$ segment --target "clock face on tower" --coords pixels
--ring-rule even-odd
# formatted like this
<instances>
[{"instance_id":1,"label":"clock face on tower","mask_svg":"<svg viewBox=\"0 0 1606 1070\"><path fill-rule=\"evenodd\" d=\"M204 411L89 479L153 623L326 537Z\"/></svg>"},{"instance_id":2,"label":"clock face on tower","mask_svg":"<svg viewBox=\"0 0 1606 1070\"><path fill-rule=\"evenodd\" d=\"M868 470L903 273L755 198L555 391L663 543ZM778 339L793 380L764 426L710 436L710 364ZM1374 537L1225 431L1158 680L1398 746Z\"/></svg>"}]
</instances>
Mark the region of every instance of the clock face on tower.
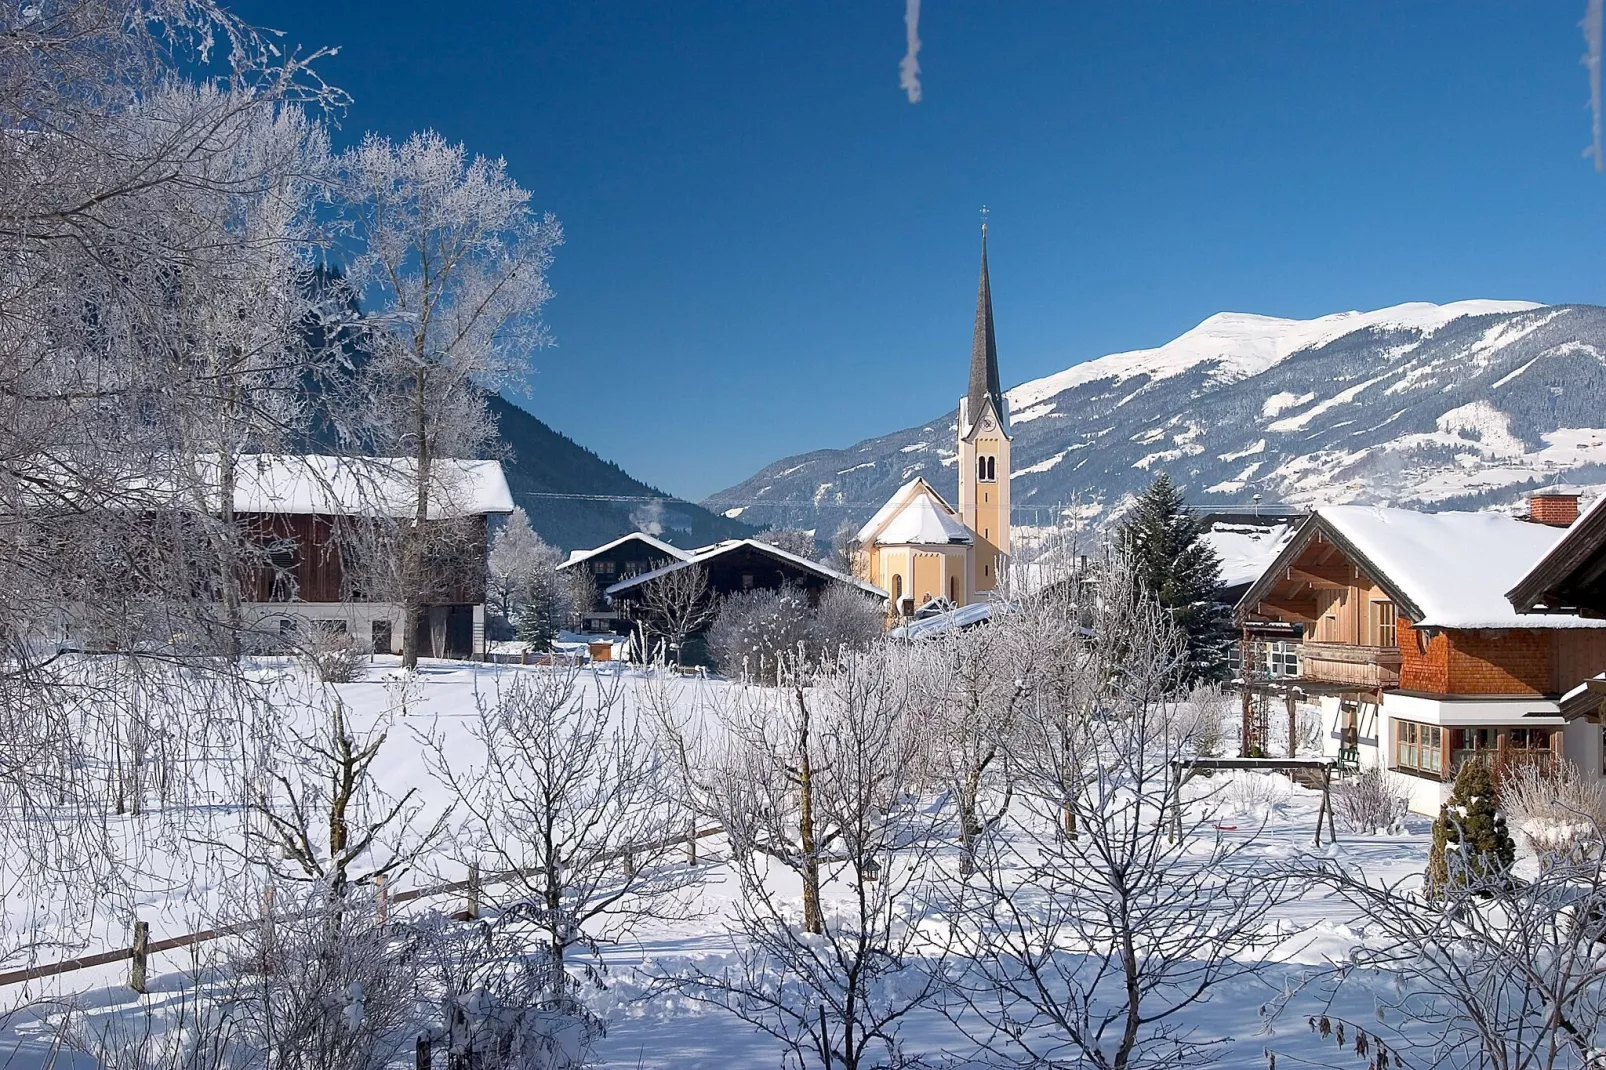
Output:
<instances>
[{"instance_id":1,"label":"clock face on tower","mask_svg":"<svg viewBox=\"0 0 1606 1070\"><path fill-rule=\"evenodd\" d=\"M983 430L992 431L996 429L996 423L990 415L984 417L982 424Z\"/></svg>"}]
</instances>

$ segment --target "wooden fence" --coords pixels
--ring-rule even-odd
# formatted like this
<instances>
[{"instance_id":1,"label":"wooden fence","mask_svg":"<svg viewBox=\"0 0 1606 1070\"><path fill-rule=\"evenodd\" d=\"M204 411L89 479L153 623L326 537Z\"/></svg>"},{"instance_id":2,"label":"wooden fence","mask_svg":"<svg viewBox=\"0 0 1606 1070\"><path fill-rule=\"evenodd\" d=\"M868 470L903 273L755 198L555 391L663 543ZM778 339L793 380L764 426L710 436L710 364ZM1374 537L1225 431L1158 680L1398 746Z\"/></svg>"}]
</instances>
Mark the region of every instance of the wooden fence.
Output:
<instances>
[{"instance_id":1,"label":"wooden fence","mask_svg":"<svg viewBox=\"0 0 1606 1070\"><path fill-rule=\"evenodd\" d=\"M148 957L248 932L269 922L289 921L311 916L311 911L246 922L150 941L148 923L135 919L131 946L0 973L0 987L126 961L131 962L129 984L135 992L145 993ZM480 893L485 885L508 883L538 873L536 868L504 870L481 876L477 866L471 864L467 879L400 891L391 895L381 887L378 906L383 913L392 904L399 904L431 896L463 892L466 900L464 913L469 919L478 915ZM690 862L696 863L696 841L723 833L723 827L695 830L687 836L621 849L604 859L621 858L684 844L690 848Z\"/></svg>"}]
</instances>

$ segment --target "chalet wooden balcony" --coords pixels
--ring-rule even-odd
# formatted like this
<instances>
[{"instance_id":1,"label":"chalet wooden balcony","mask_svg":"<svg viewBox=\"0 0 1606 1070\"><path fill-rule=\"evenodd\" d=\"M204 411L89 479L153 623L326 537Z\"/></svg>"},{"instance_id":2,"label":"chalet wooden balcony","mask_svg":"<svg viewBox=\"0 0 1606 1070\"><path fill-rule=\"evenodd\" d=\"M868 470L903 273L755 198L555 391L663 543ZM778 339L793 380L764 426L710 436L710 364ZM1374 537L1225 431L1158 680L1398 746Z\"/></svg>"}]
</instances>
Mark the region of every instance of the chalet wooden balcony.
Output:
<instances>
[{"instance_id":1,"label":"chalet wooden balcony","mask_svg":"<svg viewBox=\"0 0 1606 1070\"><path fill-rule=\"evenodd\" d=\"M1366 687L1393 687L1399 684L1402 656L1397 647L1366 646L1306 640L1302 647L1302 679L1326 683L1351 684Z\"/></svg>"}]
</instances>

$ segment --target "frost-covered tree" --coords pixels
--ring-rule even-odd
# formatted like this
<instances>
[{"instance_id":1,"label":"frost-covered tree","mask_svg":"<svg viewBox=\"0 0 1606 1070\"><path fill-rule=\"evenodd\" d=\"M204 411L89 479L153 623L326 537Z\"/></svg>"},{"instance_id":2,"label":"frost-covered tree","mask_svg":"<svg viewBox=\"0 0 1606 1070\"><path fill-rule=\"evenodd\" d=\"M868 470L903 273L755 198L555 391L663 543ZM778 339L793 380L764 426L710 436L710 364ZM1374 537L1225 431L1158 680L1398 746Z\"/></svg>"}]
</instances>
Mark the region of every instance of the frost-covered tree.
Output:
<instances>
[{"instance_id":1,"label":"frost-covered tree","mask_svg":"<svg viewBox=\"0 0 1606 1070\"><path fill-rule=\"evenodd\" d=\"M845 653L805 677L790 677L782 687L732 695L719 714L723 745L707 781L708 797L729 838L740 889L735 922L742 937L733 956L713 970L694 964L656 977L659 987L720 1008L786 1044L792 1064L863 1068L901 1065L901 1025L913 1011L936 1000L946 982L945 959L924 940L918 921L936 882L937 821L930 808L907 792L919 774L922 724L909 697L907 670L897 650L881 648L865 653ZM803 888L801 905L788 892L796 880Z\"/></svg>"},{"instance_id":2,"label":"frost-covered tree","mask_svg":"<svg viewBox=\"0 0 1606 1070\"><path fill-rule=\"evenodd\" d=\"M666 571L642 584L642 611L647 624L666 639L678 665L684 663L687 640L702 629L714 618L719 603L710 588L707 568L701 564Z\"/></svg>"},{"instance_id":3,"label":"frost-covered tree","mask_svg":"<svg viewBox=\"0 0 1606 1070\"><path fill-rule=\"evenodd\" d=\"M1119 557L1104 567L1098 601L1085 642L1041 644L1040 659L1063 663L1028 691L1010 751L1019 816L990 830L977 846L976 873L962 893L952 952L976 964L976 974L956 989L964 1009L952 1021L990 1048L1003 1041L1023 1063L1131 1070L1200 1064L1224 1041L1223 1033L1200 1027L1191 1014L1218 986L1252 973L1272 943L1266 921L1285 884L1254 857L1254 836L1223 839L1207 800L1184 794L1171 762L1189 753L1174 731L1178 670L1185 646L1175 623Z\"/></svg>"},{"instance_id":4,"label":"frost-covered tree","mask_svg":"<svg viewBox=\"0 0 1606 1070\"><path fill-rule=\"evenodd\" d=\"M1306 856L1295 874L1329 890L1366 920L1366 936L1332 969L1313 976L1297 996L1315 990L1328 1012L1311 1016L1310 1028L1322 1040L1301 1041L1303 1026L1277 1043L1281 1053L1297 1045L1317 1045L1347 1034L1350 1046L1362 1037L1378 1065L1411 1066L1585 1070L1598 1065L1606 1041L1606 858L1599 850L1555 852L1534 872L1514 880L1506 867L1449 848L1450 875L1428 896L1415 875L1391 882L1337 857ZM1339 1016L1347 990L1359 984L1367 1014L1346 1021ZM1590 814L1575 812L1568 817L1588 830L1584 837L1599 844L1603 831ZM1298 1004L1286 998L1277 1003L1286 1012Z\"/></svg>"},{"instance_id":5,"label":"frost-covered tree","mask_svg":"<svg viewBox=\"0 0 1606 1070\"><path fill-rule=\"evenodd\" d=\"M525 675L494 699L480 701L471 732L481 751L472 757L437 733L424 739L432 774L447 788L464 817L457 846L465 861L487 863L510 874L510 884L492 895L499 908L518 919L539 942L550 964L547 993L554 998L569 996L568 964L582 954L594 965L602 946L627 938L651 920L680 916L683 906L681 892L700 878L671 862L684 813L675 803L675 767L624 717L622 682L569 667Z\"/></svg>"},{"instance_id":6,"label":"frost-covered tree","mask_svg":"<svg viewBox=\"0 0 1606 1070\"><path fill-rule=\"evenodd\" d=\"M1184 637L1186 655L1178 670L1183 681L1216 680L1225 676L1231 635L1227 608L1215 599L1220 586L1218 557L1203 537L1204 531L1197 517L1188 512L1180 490L1162 472L1136 500L1120 527L1120 544L1138 581L1170 614Z\"/></svg>"},{"instance_id":7,"label":"frost-covered tree","mask_svg":"<svg viewBox=\"0 0 1606 1070\"><path fill-rule=\"evenodd\" d=\"M512 620L518 606L539 571L551 568L561 561L561 555L535 532L524 509L516 506L490 541L487 559L487 594L488 608L504 620Z\"/></svg>"},{"instance_id":8,"label":"frost-covered tree","mask_svg":"<svg viewBox=\"0 0 1606 1070\"><path fill-rule=\"evenodd\" d=\"M806 560L817 560L820 555L820 550L812 532L794 528L772 528L762 530L756 538L760 541Z\"/></svg>"},{"instance_id":9,"label":"frost-covered tree","mask_svg":"<svg viewBox=\"0 0 1606 1070\"><path fill-rule=\"evenodd\" d=\"M529 194L508 176L504 161L469 156L465 149L430 132L411 136L399 145L371 134L341 158L341 197L349 222L353 286L369 297L364 343L371 355L373 438L385 451L407 456L413 495L408 516L397 531L404 666L417 664L417 620L428 593L425 589L432 535L443 530L431 524L459 493L439 459L478 456L495 437L484 393L510 384L527 367L528 353L547 339L538 313L550 294L546 274L562 231L553 216L537 216L529 207Z\"/></svg>"}]
</instances>

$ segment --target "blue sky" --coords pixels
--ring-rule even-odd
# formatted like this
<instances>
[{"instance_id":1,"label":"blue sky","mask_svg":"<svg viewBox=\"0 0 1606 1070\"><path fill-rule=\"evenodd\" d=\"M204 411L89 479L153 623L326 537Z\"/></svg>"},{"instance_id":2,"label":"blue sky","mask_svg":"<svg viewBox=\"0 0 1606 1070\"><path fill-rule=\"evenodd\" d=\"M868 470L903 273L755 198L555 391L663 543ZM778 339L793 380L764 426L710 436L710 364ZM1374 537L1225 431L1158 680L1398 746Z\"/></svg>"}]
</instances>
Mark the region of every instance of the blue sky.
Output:
<instances>
[{"instance_id":1,"label":"blue sky","mask_svg":"<svg viewBox=\"0 0 1606 1070\"><path fill-rule=\"evenodd\" d=\"M1606 301L1606 182L1580 155L1590 136L1579 0L1425 3L1396 0L1027 3L925 0L921 20L923 101L911 106L897 86L904 41L903 0L458 3L251 1L236 9L301 44L341 46L321 71L354 96L339 139L432 128L482 154L506 156L513 174L566 225L547 313L558 347L535 353L527 406L541 418L644 479L687 498L711 494L784 454L848 444L947 412L965 385L977 257L977 207L991 207L991 256L1002 376L1012 385L1103 353L1160 344L1218 310L1302 317L1409 301L1481 297L1570 303Z\"/></svg>"}]
</instances>

